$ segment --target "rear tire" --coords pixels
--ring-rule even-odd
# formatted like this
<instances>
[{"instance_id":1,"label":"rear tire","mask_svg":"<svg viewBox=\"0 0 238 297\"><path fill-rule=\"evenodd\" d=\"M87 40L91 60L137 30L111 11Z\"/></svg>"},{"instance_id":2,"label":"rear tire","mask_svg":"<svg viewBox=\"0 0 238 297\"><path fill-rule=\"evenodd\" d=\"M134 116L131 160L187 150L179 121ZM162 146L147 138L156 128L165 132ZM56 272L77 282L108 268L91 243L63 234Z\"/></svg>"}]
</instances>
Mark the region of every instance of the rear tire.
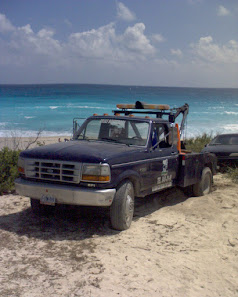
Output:
<instances>
[{"instance_id":1,"label":"rear tire","mask_svg":"<svg viewBox=\"0 0 238 297\"><path fill-rule=\"evenodd\" d=\"M110 208L110 216L111 224L113 228L114 229L122 231L128 229L130 226L133 218L134 210L134 189L133 185L130 181L126 180L118 188L116 193L112 204Z\"/></svg>"},{"instance_id":2,"label":"rear tire","mask_svg":"<svg viewBox=\"0 0 238 297\"><path fill-rule=\"evenodd\" d=\"M212 189L212 173L210 168L209 167L205 167L203 170L201 179L197 184L193 185L193 194L198 197L198 196L202 196L206 195L210 193Z\"/></svg>"}]
</instances>

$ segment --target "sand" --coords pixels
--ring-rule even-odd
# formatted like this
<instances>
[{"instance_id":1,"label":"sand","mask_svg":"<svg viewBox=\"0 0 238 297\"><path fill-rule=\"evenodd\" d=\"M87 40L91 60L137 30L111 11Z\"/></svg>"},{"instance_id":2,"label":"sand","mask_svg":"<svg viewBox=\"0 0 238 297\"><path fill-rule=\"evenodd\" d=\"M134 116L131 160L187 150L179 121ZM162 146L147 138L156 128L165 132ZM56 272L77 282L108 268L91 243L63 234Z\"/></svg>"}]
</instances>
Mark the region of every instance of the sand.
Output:
<instances>
[{"instance_id":1,"label":"sand","mask_svg":"<svg viewBox=\"0 0 238 297\"><path fill-rule=\"evenodd\" d=\"M0 296L29 296L33 297L46 296L88 296L97 297L113 296L137 297L154 296L165 297L238 296L238 185L233 183L224 176L218 174L215 178L215 183L212 194L198 198L186 196L180 189L175 188L141 199L136 199L135 215L130 229L122 232L111 230L107 210L95 208L84 208L63 207L53 208L52 214L44 217L38 217L32 214L28 198L15 195L0 196Z\"/></svg>"},{"instance_id":2,"label":"sand","mask_svg":"<svg viewBox=\"0 0 238 297\"><path fill-rule=\"evenodd\" d=\"M18 149L23 150L27 148L33 148L37 146L44 145L46 145L54 143L61 141L65 141L63 140L68 139L72 138L69 136L63 136L47 137L43 137L42 136L38 137L0 137L0 150L4 147L6 146L10 148L11 149Z\"/></svg>"}]
</instances>

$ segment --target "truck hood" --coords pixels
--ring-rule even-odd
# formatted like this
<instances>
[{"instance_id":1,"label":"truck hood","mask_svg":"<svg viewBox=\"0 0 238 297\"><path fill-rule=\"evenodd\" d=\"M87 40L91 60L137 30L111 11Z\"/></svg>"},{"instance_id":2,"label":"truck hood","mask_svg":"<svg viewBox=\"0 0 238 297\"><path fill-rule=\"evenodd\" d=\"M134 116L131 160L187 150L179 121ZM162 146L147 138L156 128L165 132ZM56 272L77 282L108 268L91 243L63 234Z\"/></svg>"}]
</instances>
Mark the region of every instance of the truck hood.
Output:
<instances>
[{"instance_id":1,"label":"truck hood","mask_svg":"<svg viewBox=\"0 0 238 297\"><path fill-rule=\"evenodd\" d=\"M72 141L53 144L39 147L31 149L21 152L20 156L24 158L42 159L81 162L98 163L102 162L117 163L116 160L122 156L134 154L134 153L142 150L145 151L145 148L131 147L123 144L103 142L91 141L87 141L81 140L79 141ZM127 154L124 153L127 152Z\"/></svg>"}]
</instances>

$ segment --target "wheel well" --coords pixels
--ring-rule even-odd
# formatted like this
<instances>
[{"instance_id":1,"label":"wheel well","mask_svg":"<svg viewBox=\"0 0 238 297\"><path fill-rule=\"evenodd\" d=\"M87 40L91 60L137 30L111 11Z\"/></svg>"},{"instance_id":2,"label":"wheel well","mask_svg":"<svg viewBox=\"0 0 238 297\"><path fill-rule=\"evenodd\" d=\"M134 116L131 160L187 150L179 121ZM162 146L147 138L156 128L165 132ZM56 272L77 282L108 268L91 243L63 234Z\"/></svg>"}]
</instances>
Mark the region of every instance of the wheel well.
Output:
<instances>
[{"instance_id":1,"label":"wheel well","mask_svg":"<svg viewBox=\"0 0 238 297\"><path fill-rule=\"evenodd\" d=\"M205 163L204 165L204 169L206 167L210 168L210 169L213 174L213 170L212 163L208 162L210 163Z\"/></svg>"},{"instance_id":2,"label":"wheel well","mask_svg":"<svg viewBox=\"0 0 238 297\"><path fill-rule=\"evenodd\" d=\"M140 187L139 182L137 178L133 176L128 176L130 177L127 177L120 181L121 182L117 185L117 189L123 182L128 181L130 181L133 185L134 189L134 193L136 197L137 196L139 192Z\"/></svg>"}]
</instances>

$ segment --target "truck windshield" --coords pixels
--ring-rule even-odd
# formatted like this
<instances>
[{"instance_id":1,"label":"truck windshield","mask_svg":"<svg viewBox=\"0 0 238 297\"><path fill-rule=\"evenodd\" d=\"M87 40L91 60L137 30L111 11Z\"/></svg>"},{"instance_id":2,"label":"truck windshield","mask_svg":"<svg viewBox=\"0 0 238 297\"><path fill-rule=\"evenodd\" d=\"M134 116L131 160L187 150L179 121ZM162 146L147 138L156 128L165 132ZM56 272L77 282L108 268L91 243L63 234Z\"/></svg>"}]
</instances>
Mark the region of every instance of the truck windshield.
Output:
<instances>
[{"instance_id":1,"label":"truck windshield","mask_svg":"<svg viewBox=\"0 0 238 297\"><path fill-rule=\"evenodd\" d=\"M79 140L83 139L84 140L88 140L101 141L122 143L128 145L145 146L148 138L149 124L148 122L139 121L135 120L112 119L108 119L102 118L104 119L92 119L87 122L86 127L85 125L80 129L76 135L75 139Z\"/></svg>"}]
</instances>

